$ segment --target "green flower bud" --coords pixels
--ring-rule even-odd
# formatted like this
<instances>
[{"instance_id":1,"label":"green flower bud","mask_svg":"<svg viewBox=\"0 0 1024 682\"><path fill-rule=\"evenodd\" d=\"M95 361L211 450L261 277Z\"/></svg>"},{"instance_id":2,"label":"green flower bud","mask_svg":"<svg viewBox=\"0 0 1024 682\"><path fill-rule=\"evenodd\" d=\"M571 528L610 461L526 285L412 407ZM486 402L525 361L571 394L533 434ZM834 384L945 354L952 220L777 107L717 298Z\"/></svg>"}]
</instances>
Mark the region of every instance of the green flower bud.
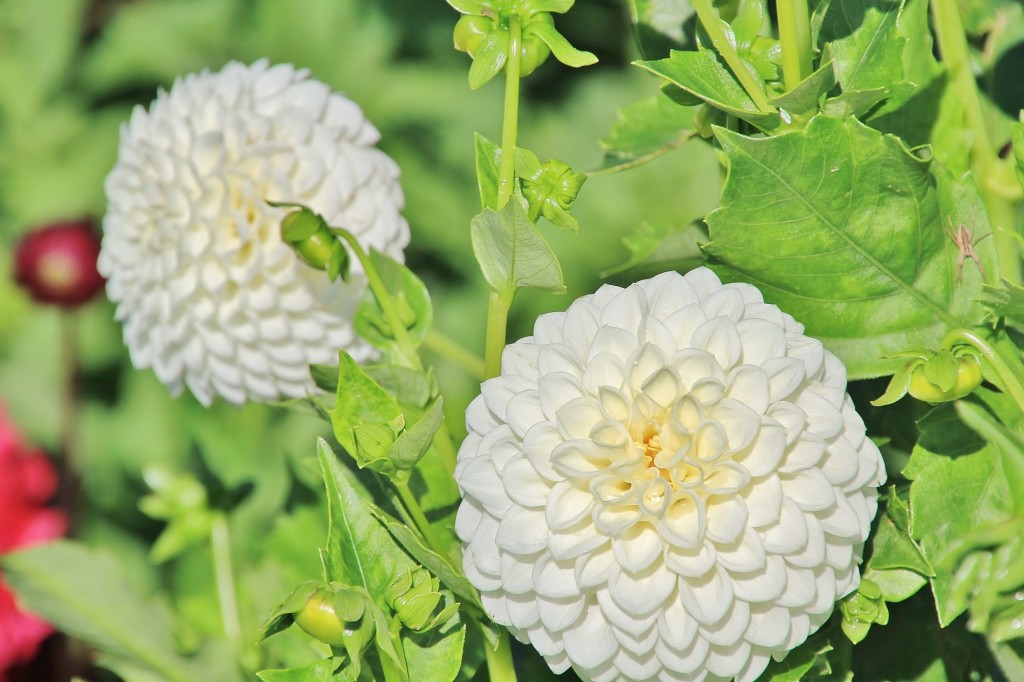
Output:
<instances>
[{"instance_id":1,"label":"green flower bud","mask_svg":"<svg viewBox=\"0 0 1024 682\"><path fill-rule=\"evenodd\" d=\"M385 600L394 610L398 618L404 626L416 631L424 631L448 620L458 608L458 604L451 604L434 617L437 607L443 600L438 579L421 567L415 570L404 573L395 578L385 591Z\"/></svg>"},{"instance_id":2,"label":"green flower bud","mask_svg":"<svg viewBox=\"0 0 1024 682\"><path fill-rule=\"evenodd\" d=\"M374 620L368 612L365 597L352 589L333 583L330 588L325 587L317 590L310 596L301 610L293 614L294 621L303 631L322 642L338 647L344 647L348 653L362 652L373 639L375 628Z\"/></svg>"},{"instance_id":3,"label":"green flower bud","mask_svg":"<svg viewBox=\"0 0 1024 682\"><path fill-rule=\"evenodd\" d=\"M976 356L968 354L952 358L953 371L949 378L944 381L945 377L938 378L928 370L940 359L947 360L942 354L950 352L944 351L925 363L919 364L912 370L908 392L912 396L920 400L931 403L949 402L967 396L979 386L982 380L982 372L980 362Z\"/></svg>"},{"instance_id":4,"label":"green flower bud","mask_svg":"<svg viewBox=\"0 0 1024 682\"><path fill-rule=\"evenodd\" d=\"M843 618L841 627L849 639L855 644L863 640L867 635L872 624L884 625L888 623L888 612L881 588L874 582L864 579L856 592L844 599L840 606L840 610Z\"/></svg>"},{"instance_id":5,"label":"green flower bud","mask_svg":"<svg viewBox=\"0 0 1024 682\"><path fill-rule=\"evenodd\" d=\"M302 208L285 216L281 223L281 239L292 248L303 262L316 269L326 271L332 282L340 275L344 280L347 276L350 259L348 252L320 215L306 208Z\"/></svg>"},{"instance_id":6,"label":"green flower bud","mask_svg":"<svg viewBox=\"0 0 1024 682\"><path fill-rule=\"evenodd\" d=\"M471 57L475 57L480 46L486 37L495 27L495 22L491 17L475 15L463 15L457 23L454 32L454 45L457 50L468 53Z\"/></svg>"}]
</instances>

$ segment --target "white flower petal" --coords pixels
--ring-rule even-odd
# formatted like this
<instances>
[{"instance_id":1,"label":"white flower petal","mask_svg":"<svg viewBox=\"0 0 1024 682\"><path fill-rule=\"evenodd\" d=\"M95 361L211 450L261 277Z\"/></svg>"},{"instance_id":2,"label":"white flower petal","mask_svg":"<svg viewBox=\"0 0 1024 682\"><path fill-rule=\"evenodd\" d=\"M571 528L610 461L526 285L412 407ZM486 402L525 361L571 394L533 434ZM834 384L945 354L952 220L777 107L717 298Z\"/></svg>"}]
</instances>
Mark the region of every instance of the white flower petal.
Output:
<instances>
[{"instance_id":1,"label":"white flower petal","mask_svg":"<svg viewBox=\"0 0 1024 682\"><path fill-rule=\"evenodd\" d=\"M745 284L722 285L712 272L701 267L684 276L669 272L625 289L606 286L572 304L567 312L544 315L535 326L535 336L510 345L503 368L506 379L487 382L467 413L467 436L455 475L466 498L455 522L465 546L465 574L480 590L486 609L541 653L556 673L571 665L586 682L755 681L773 656L779 657L827 621L836 600L857 586L862 547L878 504L876 486L885 478L881 458L845 392L845 370L791 317L764 302L759 292Z\"/></svg>"}]
</instances>

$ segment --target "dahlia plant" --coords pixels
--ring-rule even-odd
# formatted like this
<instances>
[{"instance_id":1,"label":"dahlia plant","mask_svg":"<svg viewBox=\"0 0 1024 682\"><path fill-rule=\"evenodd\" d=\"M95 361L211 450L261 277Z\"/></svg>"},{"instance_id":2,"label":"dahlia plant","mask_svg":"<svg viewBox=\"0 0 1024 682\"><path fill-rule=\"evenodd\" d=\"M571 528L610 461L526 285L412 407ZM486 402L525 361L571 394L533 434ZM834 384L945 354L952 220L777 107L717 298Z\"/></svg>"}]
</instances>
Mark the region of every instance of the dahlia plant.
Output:
<instances>
[{"instance_id":1,"label":"dahlia plant","mask_svg":"<svg viewBox=\"0 0 1024 682\"><path fill-rule=\"evenodd\" d=\"M1024 184L1024 133L1019 102L1003 91L1024 34L1024 12L1011 1L916 0L632 0L628 2L649 96L621 109L596 168L521 146L555 84L587 79L603 46L588 41L586 12L572 0L447 0L445 30L464 60L457 93L501 103L501 120L487 121L440 86L441 118L459 116L460 158L477 176L446 195L446 157L429 142L442 136L421 76L373 83L361 94L402 101L400 124L375 126L344 82L263 54L180 76L124 121L108 176L99 267L131 361L178 397L186 455L131 464L149 555L107 552L102 532L5 557L5 575L27 606L95 649L96 664L125 680L385 681L788 682L799 680L1024 680L1024 300L1018 223ZM621 265L598 263L632 176L705 163L714 196L701 219L657 213L681 187L629 205L639 227L614 225L630 254ZM434 215L467 194L476 214L461 227ZM249 19L278 25L289 11L268 0ZM590 101L571 117L555 116L558 137L593 114ZM428 48L396 40L397 63ZM330 40L331 58L347 63L347 41ZM316 423L300 433L290 418Z\"/></svg>"}]
</instances>

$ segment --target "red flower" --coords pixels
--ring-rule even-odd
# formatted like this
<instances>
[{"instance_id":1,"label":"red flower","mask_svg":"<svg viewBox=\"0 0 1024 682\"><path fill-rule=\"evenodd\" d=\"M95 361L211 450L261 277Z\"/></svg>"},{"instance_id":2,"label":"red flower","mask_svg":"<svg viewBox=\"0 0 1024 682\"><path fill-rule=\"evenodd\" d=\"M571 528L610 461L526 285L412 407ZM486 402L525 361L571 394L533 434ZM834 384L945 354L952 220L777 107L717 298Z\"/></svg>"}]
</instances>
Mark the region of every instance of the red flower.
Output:
<instances>
[{"instance_id":1,"label":"red flower","mask_svg":"<svg viewBox=\"0 0 1024 682\"><path fill-rule=\"evenodd\" d=\"M33 545L61 536L67 529L67 519L60 511L42 506L53 496L57 486L57 476L48 458L40 451L27 448L0 404L0 554ZM5 681L4 671L16 664L26 662L32 658L41 642L53 631L52 627L37 617L19 610L13 595L3 584L0 573L0 682Z\"/></svg>"},{"instance_id":2,"label":"red flower","mask_svg":"<svg viewBox=\"0 0 1024 682\"><path fill-rule=\"evenodd\" d=\"M96 264L100 249L100 241L89 220L57 223L37 229L27 234L16 247L14 275L16 281L37 301L65 308L77 307L91 300L104 287L104 279L98 272Z\"/></svg>"}]
</instances>

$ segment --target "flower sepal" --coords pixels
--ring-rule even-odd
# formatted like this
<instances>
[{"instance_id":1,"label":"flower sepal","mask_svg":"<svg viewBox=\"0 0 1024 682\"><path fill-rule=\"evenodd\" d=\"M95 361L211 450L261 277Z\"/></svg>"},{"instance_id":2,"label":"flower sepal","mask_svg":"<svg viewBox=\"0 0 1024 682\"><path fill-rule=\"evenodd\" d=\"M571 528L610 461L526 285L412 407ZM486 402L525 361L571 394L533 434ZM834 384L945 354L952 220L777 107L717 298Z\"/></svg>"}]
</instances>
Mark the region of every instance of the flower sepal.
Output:
<instances>
[{"instance_id":1,"label":"flower sepal","mask_svg":"<svg viewBox=\"0 0 1024 682\"><path fill-rule=\"evenodd\" d=\"M533 223L542 215L558 228L565 230L578 231L579 224L569 211L579 192L587 178L586 174L574 172L568 164L556 159L552 159L542 164L534 153L521 148L516 148L515 157L516 173L521 180L523 196L528 204L528 216Z\"/></svg>"},{"instance_id":2,"label":"flower sepal","mask_svg":"<svg viewBox=\"0 0 1024 682\"><path fill-rule=\"evenodd\" d=\"M293 207L299 209L287 214L281 221L280 233L282 240L293 249L301 261L315 269L324 270L332 282L340 278L345 281L349 280L350 260L349 253L337 236L336 231L329 226L323 217L303 205L286 202L267 202L274 207Z\"/></svg>"},{"instance_id":3,"label":"flower sepal","mask_svg":"<svg viewBox=\"0 0 1024 682\"><path fill-rule=\"evenodd\" d=\"M863 579L857 591L845 598L840 605L842 620L841 628L850 641L857 644L865 638L873 624L886 625L889 619L889 613L883 597L882 589L875 583L867 579Z\"/></svg>"},{"instance_id":4,"label":"flower sepal","mask_svg":"<svg viewBox=\"0 0 1024 682\"><path fill-rule=\"evenodd\" d=\"M919 400L933 404L953 401L969 395L981 384L983 377L982 365L977 349L969 345L958 345L938 350L912 350L899 353L890 357L906 357L910 360L894 374L884 394L871 402L873 406L891 405L907 394Z\"/></svg>"}]
</instances>

